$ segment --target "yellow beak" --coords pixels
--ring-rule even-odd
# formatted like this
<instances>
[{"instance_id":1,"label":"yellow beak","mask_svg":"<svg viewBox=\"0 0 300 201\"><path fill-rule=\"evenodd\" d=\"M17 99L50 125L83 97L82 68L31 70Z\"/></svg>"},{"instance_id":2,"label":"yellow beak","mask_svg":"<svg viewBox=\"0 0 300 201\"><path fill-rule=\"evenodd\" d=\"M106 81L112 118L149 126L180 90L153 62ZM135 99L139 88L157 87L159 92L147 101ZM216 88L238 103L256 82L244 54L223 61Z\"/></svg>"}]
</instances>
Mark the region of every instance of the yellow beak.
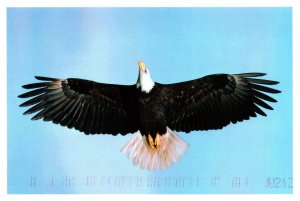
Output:
<instances>
[{"instance_id":1,"label":"yellow beak","mask_svg":"<svg viewBox=\"0 0 300 201\"><path fill-rule=\"evenodd\" d=\"M140 61L138 61L138 64L140 72L145 72L146 68L146 66L144 62Z\"/></svg>"}]
</instances>

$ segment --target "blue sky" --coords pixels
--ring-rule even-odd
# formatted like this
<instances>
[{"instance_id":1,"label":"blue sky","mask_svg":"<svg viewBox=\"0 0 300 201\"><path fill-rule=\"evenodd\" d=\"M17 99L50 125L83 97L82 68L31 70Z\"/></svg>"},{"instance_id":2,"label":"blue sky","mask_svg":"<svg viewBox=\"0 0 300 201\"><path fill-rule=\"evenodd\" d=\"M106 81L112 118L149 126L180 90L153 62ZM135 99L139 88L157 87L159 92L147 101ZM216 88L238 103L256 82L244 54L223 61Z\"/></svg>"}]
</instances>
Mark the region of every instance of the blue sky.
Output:
<instances>
[{"instance_id":1,"label":"blue sky","mask_svg":"<svg viewBox=\"0 0 300 201\"><path fill-rule=\"evenodd\" d=\"M114 8L59 9L55 8L9 8L7 20L8 42L8 178L8 193L15 193L291 193L292 190L288 184L292 175L292 31L291 9L285 8ZM260 117L234 125L230 125L220 131L194 132L189 134L179 133L190 145L187 152L180 161L169 169L160 171L143 171L133 165L119 149L132 137L130 135L113 137L108 135L86 136L76 131L41 121L31 121L29 116L23 116L24 109L17 106L23 101L16 97L25 91L20 86L34 81L33 75L39 75L64 78L77 77L106 83L131 84L136 82L138 71L137 60L143 60L147 65L154 80L163 83L170 83L194 79L208 74L223 73L264 72L269 73L266 78L281 81L276 87L284 92L275 96L279 103L271 104L275 111L267 111L268 118ZM240 178L241 187L237 188L233 186L236 177ZM90 178L95 176L95 186L86 185ZM69 186L64 182L69 178L74 179L74 185ZM279 182L280 188L267 185L268 180L272 184ZM219 182L215 186L215 177Z\"/></svg>"}]
</instances>

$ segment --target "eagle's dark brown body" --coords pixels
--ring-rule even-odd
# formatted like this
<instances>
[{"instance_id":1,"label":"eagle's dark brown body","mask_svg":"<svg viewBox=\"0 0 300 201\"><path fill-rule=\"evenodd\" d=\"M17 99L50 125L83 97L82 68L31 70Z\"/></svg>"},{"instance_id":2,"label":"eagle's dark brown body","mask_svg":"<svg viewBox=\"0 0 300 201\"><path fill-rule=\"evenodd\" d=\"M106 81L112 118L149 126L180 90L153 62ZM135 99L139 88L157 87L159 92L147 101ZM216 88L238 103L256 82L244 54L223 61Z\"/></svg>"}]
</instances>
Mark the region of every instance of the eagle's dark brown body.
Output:
<instances>
[{"instance_id":1,"label":"eagle's dark brown body","mask_svg":"<svg viewBox=\"0 0 300 201\"><path fill-rule=\"evenodd\" d=\"M166 132L167 127L168 123L166 119L167 100L168 96L164 95L164 91L162 90L162 86L156 83L152 90L148 93L143 92L139 92L138 101L139 124L139 129L142 135L150 134L154 140L156 135L158 133L161 135L165 134Z\"/></svg>"}]
</instances>

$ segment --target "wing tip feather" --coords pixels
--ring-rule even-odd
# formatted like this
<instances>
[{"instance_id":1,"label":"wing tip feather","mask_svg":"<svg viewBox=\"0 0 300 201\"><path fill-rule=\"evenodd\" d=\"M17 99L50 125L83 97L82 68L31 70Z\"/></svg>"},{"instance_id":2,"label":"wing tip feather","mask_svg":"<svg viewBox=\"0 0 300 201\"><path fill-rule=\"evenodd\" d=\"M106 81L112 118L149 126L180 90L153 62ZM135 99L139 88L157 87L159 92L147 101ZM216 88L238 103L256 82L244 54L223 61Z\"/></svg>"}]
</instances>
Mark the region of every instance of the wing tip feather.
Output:
<instances>
[{"instance_id":1,"label":"wing tip feather","mask_svg":"<svg viewBox=\"0 0 300 201\"><path fill-rule=\"evenodd\" d=\"M259 77L267 75L267 73L255 72L251 72L249 73L245 73L233 74L243 78L252 77Z\"/></svg>"}]
</instances>

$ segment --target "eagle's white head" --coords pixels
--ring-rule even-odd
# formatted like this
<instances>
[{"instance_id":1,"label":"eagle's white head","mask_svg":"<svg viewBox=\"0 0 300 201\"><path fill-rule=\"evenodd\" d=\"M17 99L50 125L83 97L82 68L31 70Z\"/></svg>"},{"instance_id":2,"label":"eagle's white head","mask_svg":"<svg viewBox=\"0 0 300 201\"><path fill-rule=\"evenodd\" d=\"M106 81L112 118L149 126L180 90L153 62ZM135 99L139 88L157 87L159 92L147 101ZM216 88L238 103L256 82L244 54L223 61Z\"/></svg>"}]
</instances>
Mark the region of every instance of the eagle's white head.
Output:
<instances>
[{"instance_id":1,"label":"eagle's white head","mask_svg":"<svg viewBox=\"0 0 300 201\"><path fill-rule=\"evenodd\" d=\"M139 76L136 84L137 88L140 88L141 90L142 91L148 93L151 91L155 84L153 80L151 79L149 70L146 67L145 63L144 63L141 61L138 62L139 70Z\"/></svg>"}]
</instances>

